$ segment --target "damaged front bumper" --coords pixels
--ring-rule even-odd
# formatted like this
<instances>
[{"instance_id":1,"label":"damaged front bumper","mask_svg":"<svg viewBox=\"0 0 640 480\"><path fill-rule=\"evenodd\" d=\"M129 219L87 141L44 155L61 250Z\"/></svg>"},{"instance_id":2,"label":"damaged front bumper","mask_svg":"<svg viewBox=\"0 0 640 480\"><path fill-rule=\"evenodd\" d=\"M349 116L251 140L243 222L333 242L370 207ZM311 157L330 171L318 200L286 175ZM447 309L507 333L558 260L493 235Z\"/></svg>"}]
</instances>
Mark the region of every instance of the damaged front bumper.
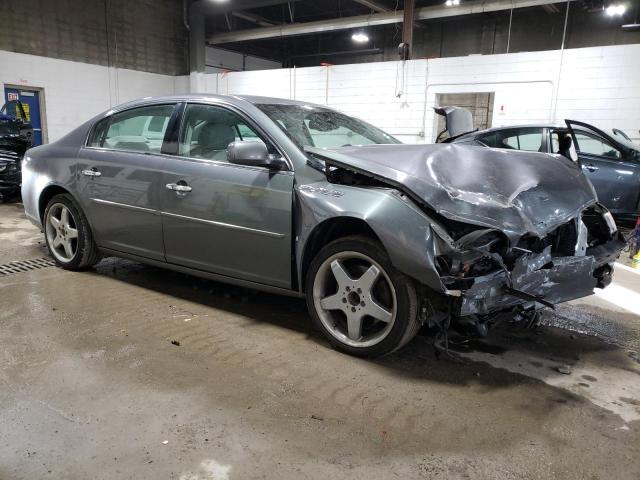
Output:
<instances>
[{"instance_id":1,"label":"damaged front bumper","mask_svg":"<svg viewBox=\"0 0 640 480\"><path fill-rule=\"evenodd\" d=\"M553 305L591 295L596 287L605 288L610 282L613 269L613 262L625 245L622 235L617 232L610 241L588 250L585 256L552 256L550 247L539 253L526 254L519 258L511 271L499 270L487 275L475 278L471 287L465 290L449 291L449 295L454 295L453 315L460 317L470 315L484 315L510 309L517 306L527 309Z\"/></svg>"}]
</instances>

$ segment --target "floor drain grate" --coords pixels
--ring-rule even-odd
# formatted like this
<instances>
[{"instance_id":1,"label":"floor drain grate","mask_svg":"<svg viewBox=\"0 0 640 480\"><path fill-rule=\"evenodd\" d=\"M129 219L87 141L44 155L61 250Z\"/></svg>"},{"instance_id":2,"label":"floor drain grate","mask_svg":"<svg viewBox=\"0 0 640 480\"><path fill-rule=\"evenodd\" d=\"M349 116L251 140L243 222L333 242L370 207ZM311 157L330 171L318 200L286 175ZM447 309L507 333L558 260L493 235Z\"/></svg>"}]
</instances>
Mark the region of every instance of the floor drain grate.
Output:
<instances>
[{"instance_id":1,"label":"floor drain grate","mask_svg":"<svg viewBox=\"0 0 640 480\"><path fill-rule=\"evenodd\" d=\"M28 260L14 261L0 266L0 276L4 276L49 267L55 265L55 263L52 259L46 258L37 258Z\"/></svg>"}]
</instances>

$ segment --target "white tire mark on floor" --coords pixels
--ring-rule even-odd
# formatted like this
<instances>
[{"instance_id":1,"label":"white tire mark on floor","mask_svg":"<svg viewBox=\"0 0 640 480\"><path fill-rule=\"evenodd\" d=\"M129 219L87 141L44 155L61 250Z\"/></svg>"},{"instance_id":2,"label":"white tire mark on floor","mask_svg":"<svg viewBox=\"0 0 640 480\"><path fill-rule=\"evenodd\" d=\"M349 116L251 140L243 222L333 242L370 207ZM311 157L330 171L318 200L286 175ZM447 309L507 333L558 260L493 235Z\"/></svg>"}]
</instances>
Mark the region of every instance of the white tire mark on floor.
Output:
<instances>
[{"instance_id":1,"label":"white tire mark on floor","mask_svg":"<svg viewBox=\"0 0 640 480\"><path fill-rule=\"evenodd\" d=\"M640 316L640 294L635 292L634 291L616 284L612 284L604 289L595 289L594 293L599 298L606 301L611 304L634 314Z\"/></svg>"},{"instance_id":2,"label":"white tire mark on floor","mask_svg":"<svg viewBox=\"0 0 640 480\"><path fill-rule=\"evenodd\" d=\"M593 353L571 366L571 375L565 375L558 372L557 368L561 365L557 362L529 352L517 351L510 351L497 355L475 351L459 354L472 361L485 362L494 367L520 374L540 380L548 385L564 389L597 405L621 417L624 422L640 421L640 371L631 370L632 366L622 365L618 368L606 365L606 361L599 352Z\"/></svg>"},{"instance_id":3,"label":"white tire mark on floor","mask_svg":"<svg viewBox=\"0 0 640 480\"><path fill-rule=\"evenodd\" d=\"M181 475L179 480L229 480L229 473L232 467L230 466L223 465L212 459L204 459L195 472L186 472Z\"/></svg>"},{"instance_id":4,"label":"white tire mark on floor","mask_svg":"<svg viewBox=\"0 0 640 480\"><path fill-rule=\"evenodd\" d=\"M616 262L615 265L615 269L621 269L635 274L640 275L640 269L636 269L628 266L624 264Z\"/></svg>"}]
</instances>

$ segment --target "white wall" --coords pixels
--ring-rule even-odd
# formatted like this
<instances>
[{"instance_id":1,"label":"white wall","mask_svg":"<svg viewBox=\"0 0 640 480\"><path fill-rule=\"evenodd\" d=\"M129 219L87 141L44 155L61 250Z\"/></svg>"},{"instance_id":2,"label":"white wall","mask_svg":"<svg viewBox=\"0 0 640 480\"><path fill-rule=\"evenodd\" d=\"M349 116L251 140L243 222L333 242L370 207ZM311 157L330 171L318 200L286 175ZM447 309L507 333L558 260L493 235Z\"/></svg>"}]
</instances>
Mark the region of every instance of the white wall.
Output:
<instances>
[{"instance_id":1,"label":"white wall","mask_svg":"<svg viewBox=\"0 0 640 480\"><path fill-rule=\"evenodd\" d=\"M401 62L386 62L291 69L277 69L175 77L0 51L0 88L5 84L44 87L49 141L53 141L96 114L118 104L138 97L200 91L224 94L248 94L292 98L331 106L362 118L386 130L406 142L429 142L434 141L436 120L432 110L438 93L489 91L496 92L492 125L499 126L535 122L561 122L565 118L584 120L605 128L619 127L634 139L640 139L640 44L540 52L476 56L410 61L403 66Z\"/></svg>"},{"instance_id":2,"label":"white wall","mask_svg":"<svg viewBox=\"0 0 640 480\"><path fill-rule=\"evenodd\" d=\"M640 44L552 51L462 57L409 61L403 66L401 62L389 62L218 74L207 75L204 83L207 92L225 94L250 94L298 99L331 106L364 119L382 128L406 142L432 142L435 137L436 118L432 110L438 93L496 92L492 125L499 126L538 122L562 123L566 117L591 122L603 128L619 128L635 139L640 139Z\"/></svg>"},{"instance_id":3,"label":"white wall","mask_svg":"<svg viewBox=\"0 0 640 480\"><path fill-rule=\"evenodd\" d=\"M44 88L45 105L48 140L53 142L93 116L123 102L145 96L189 92L189 77L176 77L115 68L10 52L0 51L0 86L4 100L4 84Z\"/></svg>"}]
</instances>

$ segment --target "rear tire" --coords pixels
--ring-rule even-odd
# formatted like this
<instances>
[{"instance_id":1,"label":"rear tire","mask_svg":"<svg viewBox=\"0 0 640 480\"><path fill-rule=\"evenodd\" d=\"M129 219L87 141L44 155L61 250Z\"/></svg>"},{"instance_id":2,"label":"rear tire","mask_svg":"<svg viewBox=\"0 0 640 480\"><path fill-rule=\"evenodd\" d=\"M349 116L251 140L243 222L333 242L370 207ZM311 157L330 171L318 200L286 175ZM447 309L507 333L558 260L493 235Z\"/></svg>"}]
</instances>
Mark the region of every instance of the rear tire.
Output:
<instances>
[{"instance_id":1,"label":"rear tire","mask_svg":"<svg viewBox=\"0 0 640 480\"><path fill-rule=\"evenodd\" d=\"M70 270L82 270L92 266L99 262L101 258L100 253L94 239L88 222L84 214L75 202L72 196L68 194L60 194L53 197L49 202L45 210L43 225L46 243L50 253L58 266Z\"/></svg>"},{"instance_id":2,"label":"rear tire","mask_svg":"<svg viewBox=\"0 0 640 480\"><path fill-rule=\"evenodd\" d=\"M334 347L348 354L364 357L376 357L389 354L407 344L417 333L420 327L417 315L417 296L413 281L393 267L385 250L378 242L363 236L351 236L336 240L325 246L312 261L306 276L306 296L308 309L315 324Z\"/></svg>"}]
</instances>

